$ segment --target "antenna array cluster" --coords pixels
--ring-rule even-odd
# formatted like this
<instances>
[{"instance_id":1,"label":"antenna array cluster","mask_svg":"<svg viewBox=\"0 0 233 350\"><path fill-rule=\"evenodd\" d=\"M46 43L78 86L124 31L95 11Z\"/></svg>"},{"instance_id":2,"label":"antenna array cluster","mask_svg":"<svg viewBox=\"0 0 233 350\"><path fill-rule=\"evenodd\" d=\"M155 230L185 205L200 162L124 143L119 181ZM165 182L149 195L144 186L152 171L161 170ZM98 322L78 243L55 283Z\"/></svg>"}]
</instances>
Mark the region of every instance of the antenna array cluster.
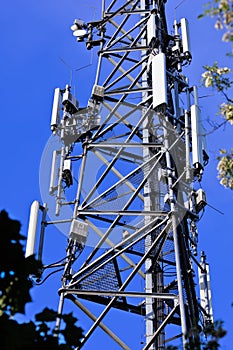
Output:
<instances>
[{"instance_id":1,"label":"antenna array cluster","mask_svg":"<svg viewBox=\"0 0 233 350\"><path fill-rule=\"evenodd\" d=\"M92 322L81 343L79 350L96 334L99 326L118 348L126 349L161 350L181 337L184 347L200 348L200 329L213 321L209 275L209 268L203 251L198 264L198 221L207 202L205 192L199 187L208 158L196 86L191 86L182 71L192 60L188 22L186 18L174 22L172 34L168 30L165 11L165 1L135 0L123 1L119 0L107 1L102 0L102 19L88 23L76 18L71 28L78 42L85 42L88 50L98 47L98 62L95 83L86 108L81 108L67 85L64 90L55 88L51 124L51 130L59 145L51 154L51 172L48 193L55 202L55 206L33 203L29 228L27 255L36 253L36 232L39 210L43 212L38 258L42 258L44 230L48 224L69 225L67 254L60 293L59 314L63 311L64 302L67 297L88 316ZM112 330L103 322L108 315L115 317L114 309L118 309L134 323L141 317L145 326L141 339L137 340L137 346L127 343L127 329ZM101 305L101 312L96 316L95 304ZM57 319L56 330L59 331L61 318ZM47 216L53 217L51 222L47 221ZM201 283L198 289L196 279Z\"/></svg>"}]
</instances>

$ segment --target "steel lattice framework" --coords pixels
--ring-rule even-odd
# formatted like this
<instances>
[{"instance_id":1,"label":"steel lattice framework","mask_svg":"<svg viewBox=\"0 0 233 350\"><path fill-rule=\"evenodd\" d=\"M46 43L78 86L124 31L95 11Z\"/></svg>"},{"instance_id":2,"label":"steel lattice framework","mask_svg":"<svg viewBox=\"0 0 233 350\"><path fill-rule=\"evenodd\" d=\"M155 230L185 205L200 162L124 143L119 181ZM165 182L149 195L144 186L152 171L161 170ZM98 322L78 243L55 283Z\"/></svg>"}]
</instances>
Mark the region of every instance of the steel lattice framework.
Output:
<instances>
[{"instance_id":1,"label":"steel lattice framework","mask_svg":"<svg viewBox=\"0 0 233 350\"><path fill-rule=\"evenodd\" d=\"M59 291L60 299L59 312L62 313L65 299L69 299L93 321L79 348L88 347L88 341L99 327L122 349L131 349L130 345L126 345L125 334L117 335L104 324L105 317L117 308L127 321L127 315L135 315L135 319L141 319L145 326L143 344L137 346L143 350L163 349L180 336L184 348L200 348L199 330L203 325L212 320L210 292L206 286L208 277L204 254L200 264L196 260L197 224L200 211L205 204L204 194L194 190L195 183L200 181L207 156L205 152L203 136L200 132L200 120L196 87L188 85L188 79L182 74L183 67L191 62L191 54L189 50L187 20L175 21L172 35L168 31L165 12L165 0L138 0L102 0L102 19L85 24L78 19L74 24L78 40L86 42L87 50L99 46L96 79L87 108L80 108L73 102L69 87L64 90L57 90L57 100L56 121L51 123L54 136L58 141L59 147L54 151L50 189L50 194L54 197L56 205L54 209L57 219L45 223L71 223L66 263L62 280L62 287ZM197 293L197 267L202 281L201 294L205 293L204 302L200 302ZM102 311L95 317L94 313L96 303L102 305ZM70 216L61 214L66 206L72 209ZM73 180L70 163L78 179L77 184ZM61 325L58 318L57 331Z\"/></svg>"}]
</instances>

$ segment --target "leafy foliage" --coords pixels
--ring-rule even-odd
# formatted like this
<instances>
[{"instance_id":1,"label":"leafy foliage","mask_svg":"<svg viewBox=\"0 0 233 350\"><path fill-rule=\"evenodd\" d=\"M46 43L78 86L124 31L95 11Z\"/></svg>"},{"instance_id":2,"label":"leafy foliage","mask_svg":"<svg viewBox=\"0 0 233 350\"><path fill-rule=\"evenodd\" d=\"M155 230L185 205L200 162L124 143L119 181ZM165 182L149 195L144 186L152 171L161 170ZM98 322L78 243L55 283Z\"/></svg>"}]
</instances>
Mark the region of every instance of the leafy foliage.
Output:
<instances>
[{"instance_id":1,"label":"leafy foliage","mask_svg":"<svg viewBox=\"0 0 233 350\"><path fill-rule=\"evenodd\" d=\"M208 325L205 329L205 335L208 340L205 345L203 349L206 350L218 350L220 346L219 341L221 339L225 336L227 332L223 328L223 322L221 321L216 321L214 324L212 323Z\"/></svg>"},{"instance_id":2,"label":"leafy foliage","mask_svg":"<svg viewBox=\"0 0 233 350\"><path fill-rule=\"evenodd\" d=\"M204 66L205 71L202 75L202 79L205 85L205 87L211 87L216 88L218 92L226 91L227 90L231 87L231 83L229 77L225 77L225 75L230 73L232 71L227 67L219 67L217 62L216 62L211 66L207 66L209 65Z\"/></svg>"},{"instance_id":3,"label":"leafy foliage","mask_svg":"<svg viewBox=\"0 0 233 350\"><path fill-rule=\"evenodd\" d=\"M226 330L224 330L222 321L217 321L213 323L210 323L202 330L200 335L201 337L201 341L197 343L194 340L194 343L190 344L190 343L186 346L185 350L200 350L198 349L207 350L218 350L220 347L220 340L227 334ZM166 350L179 350L183 349L183 345L182 347L170 345L166 347Z\"/></svg>"},{"instance_id":4,"label":"leafy foliage","mask_svg":"<svg viewBox=\"0 0 233 350\"><path fill-rule=\"evenodd\" d=\"M205 87L211 87L220 92L224 95L226 101L222 103L219 107L219 113L225 120L225 122L229 122L232 126L233 122L233 100L230 99L227 94L227 90L231 88L233 83L230 80L226 75L232 71L227 67L219 67L216 61L213 66L204 66L205 71L202 75L202 79ZM220 180L220 184L229 189L233 189L233 149L229 151L222 149L218 158L219 162L217 167L218 173L218 177Z\"/></svg>"},{"instance_id":5,"label":"leafy foliage","mask_svg":"<svg viewBox=\"0 0 233 350\"><path fill-rule=\"evenodd\" d=\"M23 247L21 241L25 239L20 233L20 229L21 225L18 221L10 219L5 211L0 211L0 233L1 237L0 254L0 346L1 350L43 350L47 349L52 350L72 350L80 344L80 340L83 336L81 328L76 326L77 319L71 314L59 315L61 319L63 327L55 337L53 330L56 319L58 316L57 312L51 309L46 308L41 312L35 315L35 320L23 323L19 323L12 317L17 313L24 313L26 303L31 302L30 291L33 285L29 275L38 275L42 267L41 263L36 260L33 255L25 259Z\"/></svg>"},{"instance_id":6,"label":"leafy foliage","mask_svg":"<svg viewBox=\"0 0 233 350\"><path fill-rule=\"evenodd\" d=\"M204 66L205 71L202 75L202 79L204 86L208 88L212 87L217 92L222 94L224 98L223 102L219 107L219 112L218 114L222 116L226 123L233 124L233 99L229 97L232 91L233 83L229 76L231 69L227 67L220 67L216 61L212 66ZM233 43L233 0L213 0L205 5L206 8L202 15L199 16L199 18L210 16L215 18L215 28L218 30L225 30L221 40L228 43ZM217 168L220 182L225 188L233 189L233 150L228 151L226 150L220 150L220 155L218 158L219 162ZM233 51L228 55L233 55ZM219 124L223 125L224 123Z\"/></svg>"},{"instance_id":7,"label":"leafy foliage","mask_svg":"<svg viewBox=\"0 0 233 350\"><path fill-rule=\"evenodd\" d=\"M226 150L222 150L220 151L220 155L218 158L219 161L217 169L218 169L218 176L220 180L220 183L227 188L233 189L233 150L232 148L229 154Z\"/></svg>"},{"instance_id":8,"label":"leafy foliage","mask_svg":"<svg viewBox=\"0 0 233 350\"><path fill-rule=\"evenodd\" d=\"M25 259L23 248L21 242L24 238L20 233L20 224L18 221L10 219L5 211L0 211L0 231L1 235L0 256L0 316L3 312L7 312L10 316L16 313L24 313L25 305L26 303L31 301L30 290L32 287L32 281L28 278L30 274L36 275L41 267L41 264L32 256Z\"/></svg>"},{"instance_id":9,"label":"leafy foliage","mask_svg":"<svg viewBox=\"0 0 233 350\"><path fill-rule=\"evenodd\" d=\"M207 16L214 17L215 19L215 26L214 24L215 29L220 30L224 30L224 35L223 33L222 40L225 42L233 42L233 25L232 27L233 19L233 0L211 0L213 1L209 2L205 5L205 9L203 13L204 14L199 15L199 19L200 18Z\"/></svg>"}]
</instances>

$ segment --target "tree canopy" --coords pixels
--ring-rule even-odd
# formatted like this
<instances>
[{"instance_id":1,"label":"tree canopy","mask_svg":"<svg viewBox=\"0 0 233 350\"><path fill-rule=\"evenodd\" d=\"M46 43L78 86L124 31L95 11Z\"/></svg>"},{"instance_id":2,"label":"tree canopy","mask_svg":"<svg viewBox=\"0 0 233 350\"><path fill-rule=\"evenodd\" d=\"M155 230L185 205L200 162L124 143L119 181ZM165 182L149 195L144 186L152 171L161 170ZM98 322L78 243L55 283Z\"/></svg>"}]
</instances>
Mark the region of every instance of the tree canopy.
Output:
<instances>
[{"instance_id":1,"label":"tree canopy","mask_svg":"<svg viewBox=\"0 0 233 350\"><path fill-rule=\"evenodd\" d=\"M54 334L54 325L55 321L58 316L57 312L47 307L39 313L34 316L34 319L24 323L17 322L17 313L25 314L25 305L32 301L30 291L33 286L33 279L29 276L37 276L42 268L42 263L36 260L34 256L24 257L24 248L22 242L25 238L21 235L20 230L21 226L19 221L10 219L8 215L5 211L0 211L0 233L1 237L0 254L0 346L1 350L43 350L47 349L52 350L69 350L73 349L80 344L80 340L83 336L81 328L76 325L77 319L70 313L59 316L62 320L63 327L58 334Z\"/></svg>"},{"instance_id":2,"label":"tree canopy","mask_svg":"<svg viewBox=\"0 0 233 350\"><path fill-rule=\"evenodd\" d=\"M227 123L233 124L233 99L231 98L233 85L232 70L228 67L221 67L218 62L214 62L212 66L207 65L203 67L205 70L202 76L203 83L206 88L212 88L217 93L221 94L223 99L222 103L218 108L218 115L222 117L222 122L218 125L221 126ZM222 31L222 41L226 43L230 48L230 52L225 52L229 57L233 57L233 0L212 0L206 4L204 12L198 18L202 18L206 16L211 16L214 20L214 26L216 30ZM218 176L222 185L227 188L233 189L233 148L229 150L222 148L219 155L218 160L219 160L217 168L218 172Z\"/></svg>"}]
</instances>

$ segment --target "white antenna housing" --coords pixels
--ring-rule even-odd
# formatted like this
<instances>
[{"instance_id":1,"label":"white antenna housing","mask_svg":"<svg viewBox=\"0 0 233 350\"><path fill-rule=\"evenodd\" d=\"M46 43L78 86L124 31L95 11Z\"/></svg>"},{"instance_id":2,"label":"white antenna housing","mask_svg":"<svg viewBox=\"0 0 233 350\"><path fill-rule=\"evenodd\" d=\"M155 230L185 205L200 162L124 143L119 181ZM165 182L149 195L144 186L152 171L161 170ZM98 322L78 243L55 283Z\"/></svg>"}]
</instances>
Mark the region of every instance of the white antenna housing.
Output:
<instances>
[{"instance_id":1,"label":"white antenna housing","mask_svg":"<svg viewBox=\"0 0 233 350\"><path fill-rule=\"evenodd\" d=\"M63 168L62 177L65 182L67 187L69 187L73 184L72 169L72 163L71 159L65 159L63 164Z\"/></svg>"},{"instance_id":2,"label":"white antenna housing","mask_svg":"<svg viewBox=\"0 0 233 350\"><path fill-rule=\"evenodd\" d=\"M199 213L207 204L206 195L205 191L201 188L199 188L196 192L195 205L197 213Z\"/></svg>"},{"instance_id":3,"label":"white antenna housing","mask_svg":"<svg viewBox=\"0 0 233 350\"><path fill-rule=\"evenodd\" d=\"M52 132L55 132L57 127L59 123L60 117L60 110L61 96L61 92L59 88L56 88L54 92L54 96L52 112L51 121L51 128Z\"/></svg>"},{"instance_id":4,"label":"white antenna housing","mask_svg":"<svg viewBox=\"0 0 233 350\"><path fill-rule=\"evenodd\" d=\"M159 54L155 56L152 60L152 78L153 100L153 107L155 110L159 107L166 107L167 103L168 103L167 98L167 87L166 66L166 58L164 53L159 53Z\"/></svg>"},{"instance_id":5,"label":"white antenna housing","mask_svg":"<svg viewBox=\"0 0 233 350\"><path fill-rule=\"evenodd\" d=\"M205 130L202 124L202 121L200 109L198 105L198 94L197 87L194 85L192 89L193 90L193 94L194 102L190 109L191 113L191 124L192 146L192 152L193 164L194 168L201 170L205 164L206 159L206 156L208 160L207 150L207 146L205 134Z\"/></svg>"},{"instance_id":6,"label":"white antenna housing","mask_svg":"<svg viewBox=\"0 0 233 350\"><path fill-rule=\"evenodd\" d=\"M180 21L181 29L182 43L183 51L184 55L186 53L190 53L191 51L190 42L189 25L188 20L186 18L182 18Z\"/></svg>"},{"instance_id":7,"label":"white antenna housing","mask_svg":"<svg viewBox=\"0 0 233 350\"><path fill-rule=\"evenodd\" d=\"M96 85L93 86L92 93L92 97L100 101L102 101L104 97L104 87L99 85L94 84Z\"/></svg>"},{"instance_id":8,"label":"white antenna housing","mask_svg":"<svg viewBox=\"0 0 233 350\"><path fill-rule=\"evenodd\" d=\"M66 88L65 92L64 92L62 100L62 104L66 106L68 112L72 114L78 111L79 105L79 104L76 98L71 94L69 86L67 84Z\"/></svg>"},{"instance_id":9,"label":"white antenna housing","mask_svg":"<svg viewBox=\"0 0 233 350\"><path fill-rule=\"evenodd\" d=\"M193 163L194 167L198 168L198 166L203 165L202 145L201 138L201 131L202 129L200 123L200 112L198 106L194 104L194 105L191 106L191 114L192 142L192 151Z\"/></svg>"},{"instance_id":10,"label":"white antenna housing","mask_svg":"<svg viewBox=\"0 0 233 350\"><path fill-rule=\"evenodd\" d=\"M64 160L63 171L68 170L70 173L72 170L72 164L71 159L66 159Z\"/></svg>"},{"instance_id":11,"label":"white antenna housing","mask_svg":"<svg viewBox=\"0 0 233 350\"><path fill-rule=\"evenodd\" d=\"M28 235L27 240L25 257L31 256L31 255L35 254L35 250L36 236L38 220L38 216L40 205L38 201L34 201L31 206L29 224L28 231Z\"/></svg>"},{"instance_id":12,"label":"white antenna housing","mask_svg":"<svg viewBox=\"0 0 233 350\"><path fill-rule=\"evenodd\" d=\"M147 23L147 43L149 46L153 38L155 38L156 29L155 22L155 18L154 14L151 14Z\"/></svg>"},{"instance_id":13,"label":"white antenna housing","mask_svg":"<svg viewBox=\"0 0 233 350\"><path fill-rule=\"evenodd\" d=\"M70 234L70 238L78 242L79 243L83 243L84 245L87 239L88 231L88 224L79 220L75 219L73 219L71 223Z\"/></svg>"},{"instance_id":14,"label":"white antenna housing","mask_svg":"<svg viewBox=\"0 0 233 350\"><path fill-rule=\"evenodd\" d=\"M57 151L55 150L53 151L52 160L51 172L50 179L50 184L49 191L50 195L52 195L54 191L55 187L56 168L57 160Z\"/></svg>"}]
</instances>

